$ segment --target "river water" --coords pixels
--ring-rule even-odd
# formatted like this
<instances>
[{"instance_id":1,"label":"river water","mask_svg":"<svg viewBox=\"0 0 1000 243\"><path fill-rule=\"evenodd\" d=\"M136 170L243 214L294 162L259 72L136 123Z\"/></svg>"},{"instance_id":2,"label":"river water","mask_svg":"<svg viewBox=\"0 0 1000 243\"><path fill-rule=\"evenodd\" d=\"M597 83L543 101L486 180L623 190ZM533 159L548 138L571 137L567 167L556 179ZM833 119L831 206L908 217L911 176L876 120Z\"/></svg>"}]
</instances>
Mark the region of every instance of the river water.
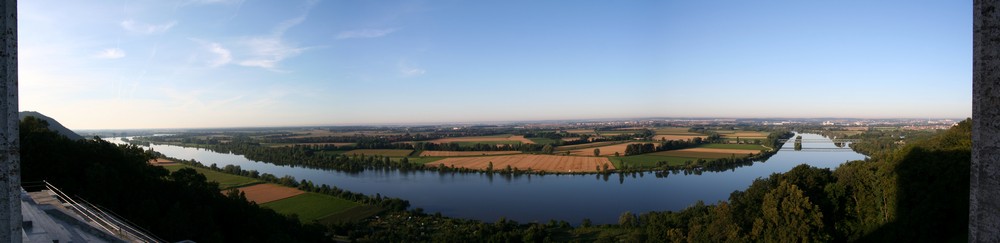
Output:
<instances>
[{"instance_id":1,"label":"river water","mask_svg":"<svg viewBox=\"0 0 1000 243\"><path fill-rule=\"evenodd\" d=\"M378 194L410 200L411 208L422 208L429 213L439 212L446 216L482 220L490 223L502 217L520 222L546 222L551 219L567 221L578 225L586 217L598 224L616 223L619 215L627 210L636 213L652 211L680 210L701 200L710 203L727 199L732 191L746 189L756 178L765 177L777 172L785 172L800 164L832 169L847 161L862 160L866 157L849 149L840 149L831 142L817 143L813 141L831 141L817 134L796 134L811 142L804 143L802 151L795 151L791 140L776 154L763 162L757 162L752 165L722 172L705 172L700 175L673 174L663 178L657 178L651 173L620 178L618 174L611 174L607 180L598 175L525 175L510 177L472 173L441 173L428 171L408 172L373 170L355 173L277 165L249 160L240 155L218 153L206 150L168 145L151 145L152 149L171 157L182 159L194 159L206 165L214 163L221 167L232 164L247 170L254 170L279 176L290 175L299 180L303 179L366 194ZM122 143L119 138L110 138L111 142Z\"/></svg>"}]
</instances>

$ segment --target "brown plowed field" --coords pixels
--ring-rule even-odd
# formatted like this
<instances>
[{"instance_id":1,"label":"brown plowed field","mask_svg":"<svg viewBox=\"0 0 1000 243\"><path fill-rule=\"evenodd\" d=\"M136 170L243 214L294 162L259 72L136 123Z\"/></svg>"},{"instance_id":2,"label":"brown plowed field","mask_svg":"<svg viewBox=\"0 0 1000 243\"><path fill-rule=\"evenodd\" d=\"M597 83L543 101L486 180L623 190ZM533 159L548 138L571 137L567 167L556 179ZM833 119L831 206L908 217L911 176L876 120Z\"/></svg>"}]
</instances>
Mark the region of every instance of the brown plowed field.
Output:
<instances>
[{"instance_id":1,"label":"brown plowed field","mask_svg":"<svg viewBox=\"0 0 1000 243\"><path fill-rule=\"evenodd\" d=\"M249 201L253 201L259 204L265 203L295 196L305 192L294 188L264 183L266 184L260 184L244 187L236 188L244 193Z\"/></svg>"},{"instance_id":2,"label":"brown plowed field","mask_svg":"<svg viewBox=\"0 0 1000 243\"><path fill-rule=\"evenodd\" d=\"M291 143L287 144L274 144L270 146L273 147L291 147L296 145L317 146L327 145L342 146L353 146L357 144L355 143Z\"/></svg>"},{"instance_id":3,"label":"brown plowed field","mask_svg":"<svg viewBox=\"0 0 1000 243\"><path fill-rule=\"evenodd\" d=\"M494 155L517 154L523 153L520 151L424 151L419 155L422 156L449 157L462 156Z\"/></svg>"},{"instance_id":4,"label":"brown plowed field","mask_svg":"<svg viewBox=\"0 0 1000 243\"><path fill-rule=\"evenodd\" d=\"M607 158L597 157L563 156L549 155L509 155L505 156L471 157L452 158L448 158L425 164L428 166L435 167L442 163L446 166L451 166L476 169L486 169L491 161L495 170L503 170L507 165L520 170L525 170L530 168L534 171L561 172L595 172L597 167L607 164L609 169L614 169L614 165Z\"/></svg>"},{"instance_id":5,"label":"brown plowed field","mask_svg":"<svg viewBox=\"0 0 1000 243\"><path fill-rule=\"evenodd\" d=\"M516 136L513 135L509 136L491 136L469 137L459 137L447 138L435 139L428 142L435 143L439 143L462 142L479 142L502 141L518 141L526 144L533 143L531 140L527 139L520 135Z\"/></svg>"}]
</instances>

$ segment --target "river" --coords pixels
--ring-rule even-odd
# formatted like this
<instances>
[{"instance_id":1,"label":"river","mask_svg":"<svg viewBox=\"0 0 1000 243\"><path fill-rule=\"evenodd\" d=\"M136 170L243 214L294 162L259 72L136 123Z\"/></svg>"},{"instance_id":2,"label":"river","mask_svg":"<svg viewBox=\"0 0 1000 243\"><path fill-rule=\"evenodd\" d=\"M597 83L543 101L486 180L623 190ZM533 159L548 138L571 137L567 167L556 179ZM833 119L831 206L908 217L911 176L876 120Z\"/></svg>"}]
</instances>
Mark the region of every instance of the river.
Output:
<instances>
[{"instance_id":1,"label":"river","mask_svg":"<svg viewBox=\"0 0 1000 243\"><path fill-rule=\"evenodd\" d=\"M586 217L598 224L617 223L618 216L625 211L640 213L651 211L680 210L701 200L708 204L727 199L732 191L746 189L756 178L765 177L777 172L785 172L802 163L823 168L834 168L847 161L862 160L866 157L849 149L839 149L832 142L816 143L811 141L831 141L817 134L796 134L812 142L803 144L803 151L795 151L791 140L777 153L765 161L723 172L705 172L699 175L672 174L665 178L657 178L650 173L634 177L630 175L620 178L618 174L611 174L607 180L597 175L526 175L511 177L473 173L441 173L429 171L409 172L374 170L355 173L277 165L249 160L239 155L218 153L202 149L165 145L151 145L152 149L171 157L182 159L193 159L207 165L214 163L221 167L232 164L250 170L273 174L279 177L286 175L348 190L372 195L377 194L409 200L412 208L422 208L429 213L439 212L446 216L482 220L490 223L502 217L520 222L546 222L551 219L567 221L575 225ZM122 143L121 139L111 138L111 142Z\"/></svg>"}]
</instances>

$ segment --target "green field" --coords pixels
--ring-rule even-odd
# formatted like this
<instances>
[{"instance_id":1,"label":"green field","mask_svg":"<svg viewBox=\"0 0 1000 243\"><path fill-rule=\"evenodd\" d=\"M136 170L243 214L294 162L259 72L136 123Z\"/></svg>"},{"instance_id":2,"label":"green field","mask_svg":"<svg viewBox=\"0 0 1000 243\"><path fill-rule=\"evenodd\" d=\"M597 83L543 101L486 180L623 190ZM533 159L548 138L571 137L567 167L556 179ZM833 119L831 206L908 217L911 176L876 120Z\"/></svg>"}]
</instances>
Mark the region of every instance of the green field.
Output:
<instances>
[{"instance_id":1,"label":"green field","mask_svg":"<svg viewBox=\"0 0 1000 243\"><path fill-rule=\"evenodd\" d=\"M447 157L407 157L408 161L411 163L420 164L424 164L440 160L445 158ZM398 159L393 159L393 161L398 161L402 159L400 158L396 158Z\"/></svg>"},{"instance_id":2,"label":"green field","mask_svg":"<svg viewBox=\"0 0 1000 243\"><path fill-rule=\"evenodd\" d=\"M454 142L452 143L456 143L460 146L465 147L469 147L474 146L477 144L488 144L495 145L509 144L513 145L522 143L519 141L504 140L501 140L499 141L480 141L458 142Z\"/></svg>"},{"instance_id":3,"label":"green field","mask_svg":"<svg viewBox=\"0 0 1000 243\"><path fill-rule=\"evenodd\" d=\"M732 149L737 149L758 150L764 149L766 148L760 145L750 144L705 144L698 147L705 148L709 148Z\"/></svg>"},{"instance_id":4,"label":"green field","mask_svg":"<svg viewBox=\"0 0 1000 243\"><path fill-rule=\"evenodd\" d=\"M262 183L261 181L247 177L233 175L201 168L192 167L187 165L179 164L163 166L166 169L172 172L185 168L191 168L206 176L207 180L219 183L220 189L226 189L240 187Z\"/></svg>"},{"instance_id":5,"label":"green field","mask_svg":"<svg viewBox=\"0 0 1000 243\"><path fill-rule=\"evenodd\" d=\"M702 134L695 133L691 132L688 132L689 128L685 127L658 127L660 128L655 128L654 131L656 135L704 135Z\"/></svg>"},{"instance_id":6,"label":"green field","mask_svg":"<svg viewBox=\"0 0 1000 243\"><path fill-rule=\"evenodd\" d=\"M294 214L298 215L299 220L305 223L323 219L334 214L347 212L354 208L359 207L361 204L331 196L322 194L308 192L303 194L296 196L262 204L261 206L273 209L277 212L282 214L289 215Z\"/></svg>"},{"instance_id":7,"label":"green field","mask_svg":"<svg viewBox=\"0 0 1000 243\"><path fill-rule=\"evenodd\" d=\"M573 145L561 146L555 148L556 151L565 151L581 149L590 148L600 147L628 142L629 141L606 141L604 142L598 142L582 144Z\"/></svg>"},{"instance_id":8,"label":"green field","mask_svg":"<svg viewBox=\"0 0 1000 243\"><path fill-rule=\"evenodd\" d=\"M371 217L380 213L384 210L375 206L365 205L359 205L361 206L354 207L347 210L331 214L325 217L318 220L320 224L324 225L328 225L333 223L356 222L363 219Z\"/></svg>"},{"instance_id":9,"label":"green field","mask_svg":"<svg viewBox=\"0 0 1000 243\"><path fill-rule=\"evenodd\" d=\"M376 155L392 157L402 157L409 156L414 150L398 149L357 149L349 151L342 153L347 155L362 154L369 156L372 155Z\"/></svg>"},{"instance_id":10,"label":"green field","mask_svg":"<svg viewBox=\"0 0 1000 243\"><path fill-rule=\"evenodd\" d=\"M658 162L665 161L670 165L684 165L686 161L696 161L698 158L693 158L669 156L660 156L648 154L637 155L622 157L608 157L617 168L621 168L625 164L632 168L638 167L641 168L647 168L656 167Z\"/></svg>"},{"instance_id":11,"label":"green field","mask_svg":"<svg viewBox=\"0 0 1000 243\"><path fill-rule=\"evenodd\" d=\"M552 139L548 138L543 138L537 137L535 138L528 138L528 139L537 144L557 144L559 140Z\"/></svg>"},{"instance_id":12,"label":"green field","mask_svg":"<svg viewBox=\"0 0 1000 243\"><path fill-rule=\"evenodd\" d=\"M740 153L725 153L703 152L688 151L676 150L671 150L669 151L665 151L650 153L647 155L658 156L680 157L693 158L700 158L711 159L728 158L733 157L740 158L749 156L748 154Z\"/></svg>"}]
</instances>

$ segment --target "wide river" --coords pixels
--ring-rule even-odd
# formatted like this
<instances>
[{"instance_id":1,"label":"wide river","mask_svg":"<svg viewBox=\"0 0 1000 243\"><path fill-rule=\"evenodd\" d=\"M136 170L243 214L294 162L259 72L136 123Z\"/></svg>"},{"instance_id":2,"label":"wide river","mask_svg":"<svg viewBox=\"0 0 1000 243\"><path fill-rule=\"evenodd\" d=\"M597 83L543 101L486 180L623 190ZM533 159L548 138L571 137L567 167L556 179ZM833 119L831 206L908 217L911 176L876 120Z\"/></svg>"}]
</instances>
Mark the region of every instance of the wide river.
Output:
<instances>
[{"instance_id":1,"label":"wide river","mask_svg":"<svg viewBox=\"0 0 1000 243\"><path fill-rule=\"evenodd\" d=\"M849 149L839 149L830 140L816 134L798 134L811 143L804 143L802 151L795 151L792 142L787 142L779 152L765 161L723 172L705 172L699 175L672 174L665 178L657 178L650 172L641 176L620 178L618 174L611 174L607 180L597 175L524 175L516 177L490 176L482 174L442 173L428 171L410 172L371 170L358 173L347 173L338 171L276 165L249 160L239 155L218 153L201 149L164 145L151 145L152 149L171 157L182 159L193 159L207 165L214 163L221 167L232 164L250 170L273 174L279 177L289 175L319 184L327 184L356 192L401 198L410 201L412 208L422 208L429 213L439 212L446 216L481 220L492 222L502 217L523 222L546 222L551 219L568 221L576 226L586 217L599 224L616 223L619 215L627 210L636 213L652 211L680 210L701 200L710 203L727 199L732 191L746 189L756 178L768 176L776 172L785 172L802 163L824 168L834 168L847 161L866 159L863 155L856 153ZM112 142L121 143L121 139L113 138ZM830 141L818 143L814 141Z\"/></svg>"}]
</instances>

